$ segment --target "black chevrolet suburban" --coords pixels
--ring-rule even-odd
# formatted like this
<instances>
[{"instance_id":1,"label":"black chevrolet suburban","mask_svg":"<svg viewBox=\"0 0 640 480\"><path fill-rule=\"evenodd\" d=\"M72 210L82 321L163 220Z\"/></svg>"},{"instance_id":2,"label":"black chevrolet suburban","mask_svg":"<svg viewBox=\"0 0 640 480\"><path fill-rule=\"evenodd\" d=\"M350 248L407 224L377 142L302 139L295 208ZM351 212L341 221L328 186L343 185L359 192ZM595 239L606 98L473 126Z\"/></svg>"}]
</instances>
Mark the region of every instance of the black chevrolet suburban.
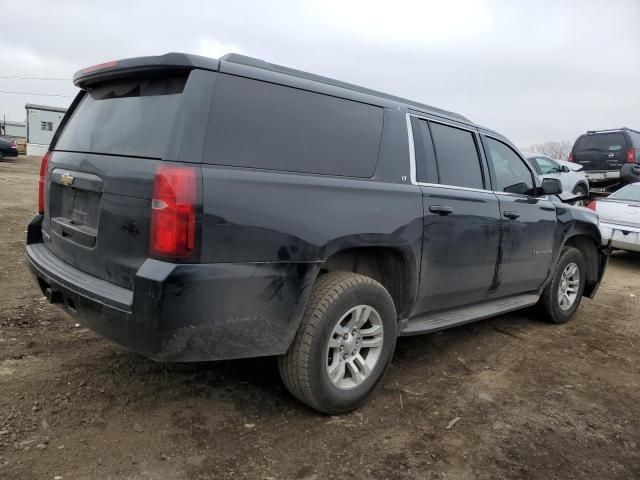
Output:
<instances>
[{"instance_id":1,"label":"black chevrolet suburban","mask_svg":"<svg viewBox=\"0 0 640 480\"><path fill-rule=\"evenodd\" d=\"M319 411L335 414L352 410L365 402L389 365L398 336L426 333L535 305L542 316L558 324L570 319L583 296L594 296L606 266L608 249L602 245L595 212L562 204L555 195L562 190L556 178L541 182L514 146L504 137L457 114L308 73L233 54L216 59L173 53L162 56L127 59L94 66L76 73L73 81L80 90L42 161L39 186L39 213L28 226L27 257L44 294L88 327L127 348L157 360L186 362L278 355L282 380L295 397Z\"/></svg>"}]
</instances>

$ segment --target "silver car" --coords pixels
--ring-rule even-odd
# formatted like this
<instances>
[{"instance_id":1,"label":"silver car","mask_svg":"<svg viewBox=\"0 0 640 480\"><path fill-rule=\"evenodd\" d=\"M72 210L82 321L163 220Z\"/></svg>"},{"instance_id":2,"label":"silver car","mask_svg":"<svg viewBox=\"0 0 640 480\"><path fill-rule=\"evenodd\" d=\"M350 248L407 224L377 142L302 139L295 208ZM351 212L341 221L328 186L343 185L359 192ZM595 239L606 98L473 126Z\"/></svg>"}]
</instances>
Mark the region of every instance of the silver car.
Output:
<instances>
[{"instance_id":1,"label":"silver car","mask_svg":"<svg viewBox=\"0 0 640 480\"><path fill-rule=\"evenodd\" d=\"M598 213L600 220L599 226L604 241L611 239L613 248L630 251L640 252L640 183L634 183L624 187L605 198L592 201L586 206Z\"/></svg>"},{"instance_id":2,"label":"silver car","mask_svg":"<svg viewBox=\"0 0 640 480\"><path fill-rule=\"evenodd\" d=\"M579 164L550 158L544 155L534 154L526 156L540 177L545 178L557 178L562 182L563 191L559 196L564 200L579 196L587 196L589 193L589 183L585 173L581 171L583 167Z\"/></svg>"}]
</instances>

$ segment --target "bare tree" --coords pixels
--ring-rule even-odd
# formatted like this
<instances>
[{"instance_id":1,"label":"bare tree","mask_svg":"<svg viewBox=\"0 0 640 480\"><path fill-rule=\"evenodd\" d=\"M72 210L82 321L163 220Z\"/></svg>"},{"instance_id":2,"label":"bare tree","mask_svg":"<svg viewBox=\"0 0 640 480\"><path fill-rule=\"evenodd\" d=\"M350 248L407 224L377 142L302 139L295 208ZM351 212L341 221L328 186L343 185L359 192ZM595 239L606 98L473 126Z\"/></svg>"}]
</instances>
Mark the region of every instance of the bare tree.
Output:
<instances>
[{"instance_id":1,"label":"bare tree","mask_svg":"<svg viewBox=\"0 0 640 480\"><path fill-rule=\"evenodd\" d=\"M548 141L543 143L531 145L527 150L529 152L534 154L536 153L544 155L554 159L563 160L567 160L568 156L571 151L572 143L566 139L561 141Z\"/></svg>"}]
</instances>

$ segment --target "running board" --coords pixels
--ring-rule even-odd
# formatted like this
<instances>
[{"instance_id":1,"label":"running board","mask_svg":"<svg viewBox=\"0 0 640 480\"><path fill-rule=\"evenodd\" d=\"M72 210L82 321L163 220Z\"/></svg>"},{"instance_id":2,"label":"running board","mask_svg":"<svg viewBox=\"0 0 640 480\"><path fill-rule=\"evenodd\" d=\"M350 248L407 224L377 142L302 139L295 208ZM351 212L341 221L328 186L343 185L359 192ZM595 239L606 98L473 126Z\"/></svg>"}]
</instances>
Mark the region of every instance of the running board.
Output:
<instances>
[{"instance_id":1,"label":"running board","mask_svg":"<svg viewBox=\"0 0 640 480\"><path fill-rule=\"evenodd\" d=\"M509 312L534 305L538 302L539 298L538 294L524 294L515 296L489 301L474 305L461 307L450 310L437 312L419 316L412 318L405 322L400 334L402 336L414 335L432 332Z\"/></svg>"}]
</instances>

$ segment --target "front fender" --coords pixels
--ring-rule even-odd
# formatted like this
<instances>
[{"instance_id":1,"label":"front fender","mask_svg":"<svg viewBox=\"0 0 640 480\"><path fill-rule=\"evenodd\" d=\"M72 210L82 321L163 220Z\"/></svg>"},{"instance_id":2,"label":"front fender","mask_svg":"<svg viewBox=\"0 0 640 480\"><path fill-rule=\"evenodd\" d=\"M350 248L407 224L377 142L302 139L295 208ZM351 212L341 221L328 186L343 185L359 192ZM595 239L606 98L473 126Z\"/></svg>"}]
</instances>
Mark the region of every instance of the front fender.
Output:
<instances>
[{"instance_id":1,"label":"front fender","mask_svg":"<svg viewBox=\"0 0 640 480\"><path fill-rule=\"evenodd\" d=\"M580 249L583 253L587 262L587 280L583 295L592 298L596 293L605 271L610 251L610 246L603 244L602 237L598 226L599 222L597 214L586 208L563 204L558 201L556 204L558 221L554 246L553 260L548 276L539 290L540 294L551 279L558 263L562 249L568 244Z\"/></svg>"}]
</instances>

